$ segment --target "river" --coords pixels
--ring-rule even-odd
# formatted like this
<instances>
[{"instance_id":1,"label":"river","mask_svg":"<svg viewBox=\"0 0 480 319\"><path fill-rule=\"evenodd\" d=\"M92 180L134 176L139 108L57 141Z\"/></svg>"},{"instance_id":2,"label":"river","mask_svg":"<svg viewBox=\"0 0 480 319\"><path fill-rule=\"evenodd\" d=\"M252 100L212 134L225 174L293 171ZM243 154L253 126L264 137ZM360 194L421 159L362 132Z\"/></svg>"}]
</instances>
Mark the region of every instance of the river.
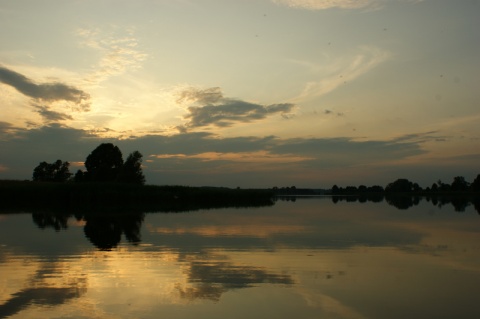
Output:
<instances>
[{"instance_id":1,"label":"river","mask_svg":"<svg viewBox=\"0 0 480 319\"><path fill-rule=\"evenodd\" d=\"M0 318L277 318L480 318L480 216L471 204L457 212L452 205L438 206L424 200L407 209L399 209L386 203L334 201L329 197L313 197L277 201L272 207L218 209L179 213L112 214L84 216L27 212L15 214L0 214Z\"/></svg>"}]
</instances>

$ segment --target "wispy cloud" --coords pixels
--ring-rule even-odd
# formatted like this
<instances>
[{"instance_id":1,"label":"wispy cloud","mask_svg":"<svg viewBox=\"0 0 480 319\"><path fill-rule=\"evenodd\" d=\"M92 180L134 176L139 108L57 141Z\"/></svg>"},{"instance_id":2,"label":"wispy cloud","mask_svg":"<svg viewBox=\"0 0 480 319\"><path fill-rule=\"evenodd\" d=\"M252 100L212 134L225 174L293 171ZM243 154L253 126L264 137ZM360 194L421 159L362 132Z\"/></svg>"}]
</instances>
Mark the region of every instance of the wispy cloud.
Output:
<instances>
[{"instance_id":1,"label":"wispy cloud","mask_svg":"<svg viewBox=\"0 0 480 319\"><path fill-rule=\"evenodd\" d=\"M82 39L81 42L82 45L96 50L102 53L102 57L98 63L92 66L92 71L86 76L85 81L91 84L97 84L107 79L112 76L116 76L124 73L129 69L135 69L141 67L141 62L146 59L147 54L137 49L138 42L134 35L134 29L121 30L122 35L117 35L115 31L110 33L102 32L98 29L78 29L75 34Z\"/></svg>"},{"instance_id":2,"label":"wispy cloud","mask_svg":"<svg viewBox=\"0 0 480 319\"><path fill-rule=\"evenodd\" d=\"M24 95L29 97L36 101L47 102L67 101L73 104L80 109L84 111L88 111L90 107L90 95L87 93L75 87L60 82L42 83L38 84L33 81L24 75L2 66L0 66L0 83L1 83L11 86Z\"/></svg>"},{"instance_id":3,"label":"wispy cloud","mask_svg":"<svg viewBox=\"0 0 480 319\"><path fill-rule=\"evenodd\" d=\"M242 123L247 123L263 119L275 114L279 114L287 118L296 105L290 103L286 103L266 105L257 104L236 99L225 98L219 87L214 88L201 89L191 88L187 89L179 93L179 98L176 102L188 102L194 104L187 108L188 114L183 117L188 121L185 125L185 129L213 126L220 127L229 127L235 124Z\"/></svg>"},{"instance_id":4,"label":"wispy cloud","mask_svg":"<svg viewBox=\"0 0 480 319\"><path fill-rule=\"evenodd\" d=\"M293 101L298 101L314 97L318 97L324 95L353 80L368 72L385 61L390 57L390 53L375 47L365 46L359 48L358 52L354 55L347 58L345 57L337 59L328 65L328 69L324 69L322 70L325 75L317 81L311 81L306 84L303 90ZM304 63L300 63L297 61L291 61L298 64L307 65ZM319 67L313 67L318 73Z\"/></svg>"},{"instance_id":5,"label":"wispy cloud","mask_svg":"<svg viewBox=\"0 0 480 319\"><path fill-rule=\"evenodd\" d=\"M354 9L371 8L380 6L384 1L374 0L272 0L274 3L294 8L298 8L312 10L323 10L333 8L350 9Z\"/></svg>"},{"instance_id":6,"label":"wispy cloud","mask_svg":"<svg viewBox=\"0 0 480 319\"><path fill-rule=\"evenodd\" d=\"M385 0L271 0L273 3L299 9L316 10L323 10L335 8L344 9L358 9L375 10L381 8L389 1ZM401 2L406 2L417 3L425 1L423 0L390 0L390 2L394 1Z\"/></svg>"},{"instance_id":7,"label":"wispy cloud","mask_svg":"<svg viewBox=\"0 0 480 319\"><path fill-rule=\"evenodd\" d=\"M261 150L253 152L227 152L223 153L219 152L208 152L196 154L188 156L184 154L167 154L155 155L152 157L159 159L167 159L169 158L184 159L188 158L193 159L198 159L202 161L225 161L247 163L263 163L267 164L282 163L288 163L299 162L314 159L311 157L299 156L292 154L273 154L265 150Z\"/></svg>"}]
</instances>

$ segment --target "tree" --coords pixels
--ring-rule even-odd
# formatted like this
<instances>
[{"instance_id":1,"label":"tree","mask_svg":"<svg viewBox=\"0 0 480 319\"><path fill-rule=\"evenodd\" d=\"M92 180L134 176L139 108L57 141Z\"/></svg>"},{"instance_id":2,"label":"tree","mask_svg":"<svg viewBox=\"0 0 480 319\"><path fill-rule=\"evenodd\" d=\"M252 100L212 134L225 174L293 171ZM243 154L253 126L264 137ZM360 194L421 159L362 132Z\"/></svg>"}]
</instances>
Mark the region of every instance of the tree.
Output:
<instances>
[{"instance_id":1,"label":"tree","mask_svg":"<svg viewBox=\"0 0 480 319\"><path fill-rule=\"evenodd\" d=\"M118 181L121 182L137 184L143 185L145 182L145 177L142 170L141 164L143 155L137 151L133 151L128 157L123 165L122 169L118 177Z\"/></svg>"},{"instance_id":2,"label":"tree","mask_svg":"<svg viewBox=\"0 0 480 319\"><path fill-rule=\"evenodd\" d=\"M34 169L33 174L33 181L43 181L60 182L64 182L68 180L72 174L70 173L69 168L69 162L67 161L64 162L60 160L55 161L57 162L52 163L42 162Z\"/></svg>"},{"instance_id":3,"label":"tree","mask_svg":"<svg viewBox=\"0 0 480 319\"><path fill-rule=\"evenodd\" d=\"M385 192L412 192L413 190L413 183L411 182L407 179L397 179L397 180L387 185L385 189Z\"/></svg>"},{"instance_id":4,"label":"tree","mask_svg":"<svg viewBox=\"0 0 480 319\"><path fill-rule=\"evenodd\" d=\"M464 177L462 176L456 176L453 181L451 185L451 189L454 191L463 191L467 190L469 186L468 182L466 182Z\"/></svg>"},{"instance_id":5,"label":"tree","mask_svg":"<svg viewBox=\"0 0 480 319\"><path fill-rule=\"evenodd\" d=\"M339 193L339 188L336 184L334 185L333 186L331 190L332 194L336 194Z\"/></svg>"},{"instance_id":6,"label":"tree","mask_svg":"<svg viewBox=\"0 0 480 319\"><path fill-rule=\"evenodd\" d=\"M87 179L91 181L97 181L104 182L116 180L123 166L123 161L122 154L119 148L111 143L102 143L89 154L85 162L85 166L87 170L86 175Z\"/></svg>"},{"instance_id":7,"label":"tree","mask_svg":"<svg viewBox=\"0 0 480 319\"><path fill-rule=\"evenodd\" d=\"M77 182L81 182L85 181L85 173L81 170L77 170L77 171L74 176L74 181Z\"/></svg>"},{"instance_id":8,"label":"tree","mask_svg":"<svg viewBox=\"0 0 480 319\"><path fill-rule=\"evenodd\" d=\"M476 178L475 178L473 182L470 186L472 190L476 191L480 191L480 174L478 174Z\"/></svg>"},{"instance_id":9,"label":"tree","mask_svg":"<svg viewBox=\"0 0 480 319\"><path fill-rule=\"evenodd\" d=\"M361 186L358 186L358 192L363 193L367 192L368 190L367 186L363 185L359 185Z\"/></svg>"},{"instance_id":10,"label":"tree","mask_svg":"<svg viewBox=\"0 0 480 319\"><path fill-rule=\"evenodd\" d=\"M418 183L413 183L413 191L416 192L421 192L422 190L422 189L419 185Z\"/></svg>"}]
</instances>

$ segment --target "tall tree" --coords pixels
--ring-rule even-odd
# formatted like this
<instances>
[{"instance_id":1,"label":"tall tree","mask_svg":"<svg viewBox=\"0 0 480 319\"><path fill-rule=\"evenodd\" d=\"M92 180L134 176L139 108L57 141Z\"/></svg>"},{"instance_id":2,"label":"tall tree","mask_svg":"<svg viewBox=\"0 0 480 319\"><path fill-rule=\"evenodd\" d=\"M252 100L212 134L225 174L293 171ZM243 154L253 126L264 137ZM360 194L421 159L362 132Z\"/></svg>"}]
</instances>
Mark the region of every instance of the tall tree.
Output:
<instances>
[{"instance_id":1,"label":"tall tree","mask_svg":"<svg viewBox=\"0 0 480 319\"><path fill-rule=\"evenodd\" d=\"M138 184L144 185L145 181L145 177L143 173L141 165L142 163L142 159L143 155L138 151L134 151L129 155L124 164L118 178L118 181L122 182Z\"/></svg>"},{"instance_id":2,"label":"tall tree","mask_svg":"<svg viewBox=\"0 0 480 319\"><path fill-rule=\"evenodd\" d=\"M453 181L451 185L451 189L454 191L464 191L468 189L469 185L469 184L465 179L463 176L456 176Z\"/></svg>"},{"instance_id":3,"label":"tall tree","mask_svg":"<svg viewBox=\"0 0 480 319\"><path fill-rule=\"evenodd\" d=\"M72 175L69 170L69 162L67 161L64 162L59 160L53 163L41 162L38 166L34 168L33 175L33 181L41 181L62 182L67 181L70 177Z\"/></svg>"},{"instance_id":4,"label":"tall tree","mask_svg":"<svg viewBox=\"0 0 480 319\"><path fill-rule=\"evenodd\" d=\"M111 143L102 143L89 154L85 162L85 166L87 170L86 175L87 179L91 181L99 181L103 182L116 180L123 166L123 161L122 154L119 148Z\"/></svg>"}]
</instances>

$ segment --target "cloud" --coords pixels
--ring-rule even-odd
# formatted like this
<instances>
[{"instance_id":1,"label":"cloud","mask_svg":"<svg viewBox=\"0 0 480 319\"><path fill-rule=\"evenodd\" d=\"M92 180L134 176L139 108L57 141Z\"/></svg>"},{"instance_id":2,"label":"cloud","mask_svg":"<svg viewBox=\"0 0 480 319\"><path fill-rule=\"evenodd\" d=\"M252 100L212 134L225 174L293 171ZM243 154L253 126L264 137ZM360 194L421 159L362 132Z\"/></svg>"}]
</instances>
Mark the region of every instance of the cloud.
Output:
<instances>
[{"instance_id":1,"label":"cloud","mask_svg":"<svg viewBox=\"0 0 480 319\"><path fill-rule=\"evenodd\" d=\"M318 97L329 93L341 86L349 82L354 80L384 62L390 57L390 53L379 48L368 46L363 46L359 48L357 53L351 57L347 58L340 58L330 63L329 69L324 71L328 74L323 76L320 80L307 82L301 94L292 100L302 100L314 97ZM293 61L294 63L301 64L306 64L298 61Z\"/></svg>"},{"instance_id":2,"label":"cloud","mask_svg":"<svg viewBox=\"0 0 480 319\"><path fill-rule=\"evenodd\" d=\"M38 101L49 102L64 101L71 102L81 109L85 111L89 110L90 104L89 105L90 96L89 94L72 86L57 82L37 84L30 79L23 75L0 65L0 82L15 88L19 92L26 96Z\"/></svg>"},{"instance_id":3,"label":"cloud","mask_svg":"<svg viewBox=\"0 0 480 319\"><path fill-rule=\"evenodd\" d=\"M296 154L315 159L308 161L308 167L315 167L319 165L326 167L359 166L368 164L373 165L377 163L399 159L402 159L426 153L417 142L375 141L356 141L346 137L342 138L296 138L280 140L273 146L269 150L274 154Z\"/></svg>"},{"instance_id":4,"label":"cloud","mask_svg":"<svg viewBox=\"0 0 480 319\"><path fill-rule=\"evenodd\" d=\"M145 173L148 184L178 184L195 186L264 187L291 185L306 187L328 187L336 183L373 184L385 185L397 178L406 177L425 186L440 178L448 180L460 174L470 180L478 174L478 154L473 153L468 157L436 157L425 148L425 142L439 137L433 132L406 135L389 140L355 140L347 137L339 138L280 138L273 136L257 137L253 136L221 137L209 132L194 132L172 135L152 135L125 139L101 138L88 131L75 129L56 124L30 129L18 129L7 123L0 123L0 147L2 151L0 179L19 179L30 178L32 170L41 161L50 162L59 159L71 162L83 162L90 152L101 143L110 142L118 145L125 155L137 149L144 155ZM416 174L406 176L408 172Z\"/></svg>"},{"instance_id":5,"label":"cloud","mask_svg":"<svg viewBox=\"0 0 480 319\"><path fill-rule=\"evenodd\" d=\"M232 162L255 163L264 163L273 164L297 162L314 159L311 157L299 156L292 154L273 154L264 150L261 150L253 152L206 152L188 156L183 154L165 154L155 155L154 157L158 159L172 158L181 159L187 158L194 159L198 159L202 161L227 161Z\"/></svg>"},{"instance_id":6,"label":"cloud","mask_svg":"<svg viewBox=\"0 0 480 319\"><path fill-rule=\"evenodd\" d=\"M73 117L67 114L50 110L49 107L45 106L36 105L35 107L37 110L36 112L40 115L41 115L45 122L49 123L52 122L57 122L67 120L73 120Z\"/></svg>"},{"instance_id":7,"label":"cloud","mask_svg":"<svg viewBox=\"0 0 480 319\"><path fill-rule=\"evenodd\" d=\"M99 29L79 29L74 33L82 39L82 45L93 49L102 53L103 55L99 62L92 67L92 71L86 76L85 81L91 84L97 84L110 78L124 73L129 69L135 69L140 67L142 62L146 59L147 54L137 49L138 43L134 36L134 29L126 29L116 30L120 28L111 27L115 30L109 32L100 32ZM122 32L122 36L117 34Z\"/></svg>"},{"instance_id":8,"label":"cloud","mask_svg":"<svg viewBox=\"0 0 480 319\"><path fill-rule=\"evenodd\" d=\"M229 127L236 123L246 123L266 118L267 116L279 113L283 114L291 112L294 106L295 105L289 103L279 104L275 104L266 106L238 100L229 100L220 105L209 105L201 107L189 107L188 109L190 113L184 117L189 121L187 126L192 128L197 127L202 127L212 125L219 127Z\"/></svg>"},{"instance_id":9,"label":"cloud","mask_svg":"<svg viewBox=\"0 0 480 319\"><path fill-rule=\"evenodd\" d=\"M339 117L345 116L344 115L344 113L340 112L335 113L331 110L329 109L325 109L323 113L326 115L331 115L335 114Z\"/></svg>"},{"instance_id":10,"label":"cloud","mask_svg":"<svg viewBox=\"0 0 480 319\"><path fill-rule=\"evenodd\" d=\"M179 93L179 97L177 102L192 102L199 106L191 106L187 108L189 113L183 117L187 120L184 128L196 128L209 126L224 127L229 127L238 123L247 123L267 118L269 115L279 114L283 116L288 116L293 110L295 105L290 103L286 103L266 105L257 104L236 99L225 98L218 87L201 90L201 89L190 88ZM185 129L180 130L185 132Z\"/></svg>"},{"instance_id":11,"label":"cloud","mask_svg":"<svg viewBox=\"0 0 480 319\"><path fill-rule=\"evenodd\" d=\"M283 5L294 8L302 9L315 10L322 10L334 8L349 9L375 8L382 4L382 2L378 0L272 0L275 4Z\"/></svg>"},{"instance_id":12,"label":"cloud","mask_svg":"<svg viewBox=\"0 0 480 319\"><path fill-rule=\"evenodd\" d=\"M374 10L378 9L382 7L386 4L387 0L272 0L273 3L286 6L293 8L299 9L314 10L323 10L335 8L344 9L365 9ZM401 2L418 3L422 2L425 0L395 0Z\"/></svg>"},{"instance_id":13,"label":"cloud","mask_svg":"<svg viewBox=\"0 0 480 319\"><path fill-rule=\"evenodd\" d=\"M178 93L177 103L186 102L192 102L204 105L204 104L209 105L214 104L218 102L225 97L223 95L219 87L211 87L213 88L202 89L204 90L193 88L188 88Z\"/></svg>"},{"instance_id":14,"label":"cloud","mask_svg":"<svg viewBox=\"0 0 480 319\"><path fill-rule=\"evenodd\" d=\"M5 122L4 121L0 121L0 131L1 135L2 135L6 134L11 133L17 130L11 123Z\"/></svg>"}]
</instances>

